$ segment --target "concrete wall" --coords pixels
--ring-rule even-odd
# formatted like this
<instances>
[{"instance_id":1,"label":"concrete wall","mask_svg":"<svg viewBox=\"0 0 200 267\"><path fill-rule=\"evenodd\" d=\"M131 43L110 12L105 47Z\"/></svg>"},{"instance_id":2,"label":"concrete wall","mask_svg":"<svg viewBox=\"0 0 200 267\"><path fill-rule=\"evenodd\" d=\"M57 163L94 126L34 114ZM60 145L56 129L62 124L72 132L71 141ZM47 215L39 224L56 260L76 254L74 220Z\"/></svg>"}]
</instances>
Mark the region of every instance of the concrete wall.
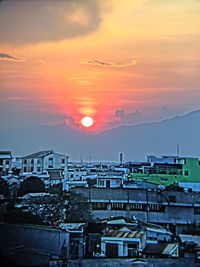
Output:
<instances>
[{"instance_id":1,"label":"concrete wall","mask_svg":"<svg viewBox=\"0 0 200 267\"><path fill-rule=\"evenodd\" d=\"M34 249L40 251L44 253L48 253L59 257L62 253L64 248L66 256L68 256L69 240L69 234L63 231L55 229L48 227L32 225L22 225L6 224L0 223L0 249L1 251L9 249L13 247L23 246L26 248Z\"/></svg>"},{"instance_id":2,"label":"concrete wall","mask_svg":"<svg viewBox=\"0 0 200 267\"><path fill-rule=\"evenodd\" d=\"M172 267L170 266L177 267L189 267L187 266L194 267L199 266L199 264L195 263L190 259L141 259L140 263L134 262L134 259L95 259L91 260L82 260L68 261L68 267L77 267L81 266L88 267L121 267L129 267L133 266L142 267L161 267L159 266L166 267Z\"/></svg>"},{"instance_id":3,"label":"concrete wall","mask_svg":"<svg viewBox=\"0 0 200 267\"><path fill-rule=\"evenodd\" d=\"M172 224L175 225L185 225L193 223L200 221L200 214L194 214L194 206L200 206L200 193L171 192L163 191L165 192L153 191L149 191L142 189L115 189L85 188L77 188L75 192L84 194L88 199L90 203L95 202L102 202L107 204L107 210L103 210L92 209L91 211L93 218L107 218L113 216L121 216L133 218L134 215L138 220L147 221L154 223ZM129 203L138 204L144 204L148 206L155 205L159 205L165 208L163 210L155 211L135 210L129 210ZM123 210L117 210L111 209L111 203L125 203ZM175 199L172 203L172 196Z\"/></svg>"}]
</instances>

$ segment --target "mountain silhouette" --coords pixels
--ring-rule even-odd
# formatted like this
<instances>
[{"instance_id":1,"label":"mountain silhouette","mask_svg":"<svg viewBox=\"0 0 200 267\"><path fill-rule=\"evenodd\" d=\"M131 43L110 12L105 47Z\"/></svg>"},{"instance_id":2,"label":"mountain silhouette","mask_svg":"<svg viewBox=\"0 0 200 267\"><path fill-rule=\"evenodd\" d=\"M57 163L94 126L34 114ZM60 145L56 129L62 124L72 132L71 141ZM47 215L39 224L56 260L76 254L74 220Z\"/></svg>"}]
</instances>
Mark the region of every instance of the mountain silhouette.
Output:
<instances>
[{"instance_id":1,"label":"mountain silhouette","mask_svg":"<svg viewBox=\"0 0 200 267\"><path fill-rule=\"evenodd\" d=\"M89 134L62 124L50 126L48 125L29 125L9 131L4 131L0 132L0 146L1 150L11 150L13 154L21 156L41 150L53 149L57 152L69 155L71 160L78 160L82 157L84 161L89 161L89 159L103 161L111 160L119 161L119 153L123 152L125 161L135 160L133 159L145 160L146 156L151 154L158 155L175 155L177 143L180 147L180 155L185 156L190 156L199 157L200 153L200 110L196 110L185 115L176 117L158 122L140 124L133 126L122 126L96 134Z\"/></svg>"}]
</instances>

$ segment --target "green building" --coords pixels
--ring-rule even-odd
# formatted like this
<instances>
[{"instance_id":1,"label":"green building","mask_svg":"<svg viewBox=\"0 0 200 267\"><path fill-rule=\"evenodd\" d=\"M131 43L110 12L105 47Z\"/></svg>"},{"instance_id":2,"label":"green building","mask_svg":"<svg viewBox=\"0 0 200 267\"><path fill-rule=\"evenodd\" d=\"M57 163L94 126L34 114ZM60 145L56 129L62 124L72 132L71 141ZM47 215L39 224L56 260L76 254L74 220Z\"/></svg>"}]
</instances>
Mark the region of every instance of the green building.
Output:
<instances>
[{"instance_id":1,"label":"green building","mask_svg":"<svg viewBox=\"0 0 200 267\"><path fill-rule=\"evenodd\" d=\"M150 162L149 166L144 165L139 168L134 170L129 176L129 180L134 180L136 181L141 180L152 183L167 186L181 182L200 183L200 158L178 157L169 157L171 161L167 162L167 156L166 158L166 162L159 162L159 160L154 162ZM173 158L173 163L172 161Z\"/></svg>"}]
</instances>

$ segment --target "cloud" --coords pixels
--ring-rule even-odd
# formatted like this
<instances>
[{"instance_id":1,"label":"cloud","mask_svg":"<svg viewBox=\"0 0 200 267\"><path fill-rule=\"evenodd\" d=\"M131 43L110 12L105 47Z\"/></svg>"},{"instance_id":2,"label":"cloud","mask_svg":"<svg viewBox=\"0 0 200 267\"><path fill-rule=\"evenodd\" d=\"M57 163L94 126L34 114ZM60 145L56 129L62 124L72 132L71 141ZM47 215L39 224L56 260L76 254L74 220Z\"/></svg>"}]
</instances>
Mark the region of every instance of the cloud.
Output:
<instances>
[{"instance_id":1,"label":"cloud","mask_svg":"<svg viewBox=\"0 0 200 267\"><path fill-rule=\"evenodd\" d=\"M23 60L10 55L5 53L0 53L0 61L23 61Z\"/></svg>"},{"instance_id":2,"label":"cloud","mask_svg":"<svg viewBox=\"0 0 200 267\"><path fill-rule=\"evenodd\" d=\"M87 65L99 66L106 67L118 67L120 68L132 66L136 65L138 62L138 60L136 59L131 60L133 61L127 62L108 62L96 59L93 59L89 60L83 61L80 63Z\"/></svg>"},{"instance_id":3,"label":"cloud","mask_svg":"<svg viewBox=\"0 0 200 267\"><path fill-rule=\"evenodd\" d=\"M58 0L54 1L50 0L38 1L33 0L25 1L4 1L0 1L0 28L1 42L5 43L21 45L29 43L48 42L56 41L83 36L95 31L99 26L103 18L104 13L110 8L110 1L92 0Z\"/></svg>"},{"instance_id":4,"label":"cloud","mask_svg":"<svg viewBox=\"0 0 200 267\"><path fill-rule=\"evenodd\" d=\"M115 111L114 117L119 119L120 123L120 124L131 125L132 125L145 122L148 121L148 118L144 117L141 112L137 110L133 112L127 112L123 109L119 109Z\"/></svg>"}]
</instances>

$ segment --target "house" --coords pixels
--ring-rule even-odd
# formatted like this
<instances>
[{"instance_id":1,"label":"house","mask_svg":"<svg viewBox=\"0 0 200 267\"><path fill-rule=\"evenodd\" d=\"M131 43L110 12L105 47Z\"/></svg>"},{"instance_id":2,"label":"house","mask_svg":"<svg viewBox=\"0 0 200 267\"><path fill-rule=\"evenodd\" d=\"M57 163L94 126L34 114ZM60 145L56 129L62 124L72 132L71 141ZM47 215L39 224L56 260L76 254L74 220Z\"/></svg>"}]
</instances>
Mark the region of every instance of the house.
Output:
<instances>
[{"instance_id":1,"label":"house","mask_svg":"<svg viewBox=\"0 0 200 267\"><path fill-rule=\"evenodd\" d=\"M143 251L142 253L147 257L158 258L171 258L171 257L175 258L179 257L179 247L178 243L158 243L156 244L147 244L147 245Z\"/></svg>"},{"instance_id":2,"label":"house","mask_svg":"<svg viewBox=\"0 0 200 267\"><path fill-rule=\"evenodd\" d=\"M123 229L119 230L107 230L103 235L101 239L101 251L105 256L109 258L126 257L135 257L140 255L145 246L146 239L146 235L145 231L132 231L128 229Z\"/></svg>"},{"instance_id":3,"label":"house","mask_svg":"<svg viewBox=\"0 0 200 267\"><path fill-rule=\"evenodd\" d=\"M144 223L147 234L147 242L148 244L153 243L157 243L161 241L170 242L172 239L173 234L167 229L162 226L156 224L148 223Z\"/></svg>"},{"instance_id":4,"label":"house","mask_svg":"<svg viewBox=\"0 0 200 267\"><path fill-rule=\"evenodd\" d=\"M181 243L180 251L181 255L187 258L193 259L197 261L200 261L200 236L198 235L180 234L179 236Z\"/></svg>"},{"instance_id":5,"label":"house","mask_svg":"<svg viewBox=\"0 0 200 267\"><path fill-rule=\"evenodd\" d=\"M11 151L0 151L0 173L7 174L10 172L11 172L12 168L12 158Z\"/></svg>"},{"instance_id":6,"label":"house","mask_svg":"<svg viewBox=\"0 0 200 267\"><path fill-rule=\"evenodd\" d=\"M102 188L119 188L123 186L123 181L125 177L125 176L124 172L118 172L113 171L111 172L106 172L100 173L97 177L97 187Z\"/></svg>"},{"instance_id":7,"label":"house","mask_svg":"<svg viewBox=\"0 0 200 267\"><path fill-rule=\"evenodd\" d=\"M46 150L48 151L43 151L37 152L33 154L28 155L22 158L22 170L24 173L31 172L40 173L45 170L57 169L61 169L63 170L67 169L68 163L68 156L57 153L56 153L52 150Z\"/></svg>"},{"instance_id":8,"label":"house","mask_svg":"<svg viewBox=\"0 0 200 267\"><path fill-rule=\"evenodd\" d=\"M124 217L119 217L114 217L106 221L107 225L108 226L114 228L112 229L129 230L141 230L146 231L146 243L157 243L161 241L170 242L172 238L173 234L168 230L162 226L161 226L157 224L149 223L141 221L136 220L136 218L132 219L131 219Z\"/></svg>"},{"instance_id":9,"label":"house","mask_svg":"<svg viewBox=\"0 0 200 267\"><path fill-rule=\"evenodd\" d=\"M59 229L66 231L69 235L69 245L70 243L69 252L69 258L72 259L82 258L84 255L84 235L85 223L62 223L59 225Z\"/></svg>"}]
</instances>

